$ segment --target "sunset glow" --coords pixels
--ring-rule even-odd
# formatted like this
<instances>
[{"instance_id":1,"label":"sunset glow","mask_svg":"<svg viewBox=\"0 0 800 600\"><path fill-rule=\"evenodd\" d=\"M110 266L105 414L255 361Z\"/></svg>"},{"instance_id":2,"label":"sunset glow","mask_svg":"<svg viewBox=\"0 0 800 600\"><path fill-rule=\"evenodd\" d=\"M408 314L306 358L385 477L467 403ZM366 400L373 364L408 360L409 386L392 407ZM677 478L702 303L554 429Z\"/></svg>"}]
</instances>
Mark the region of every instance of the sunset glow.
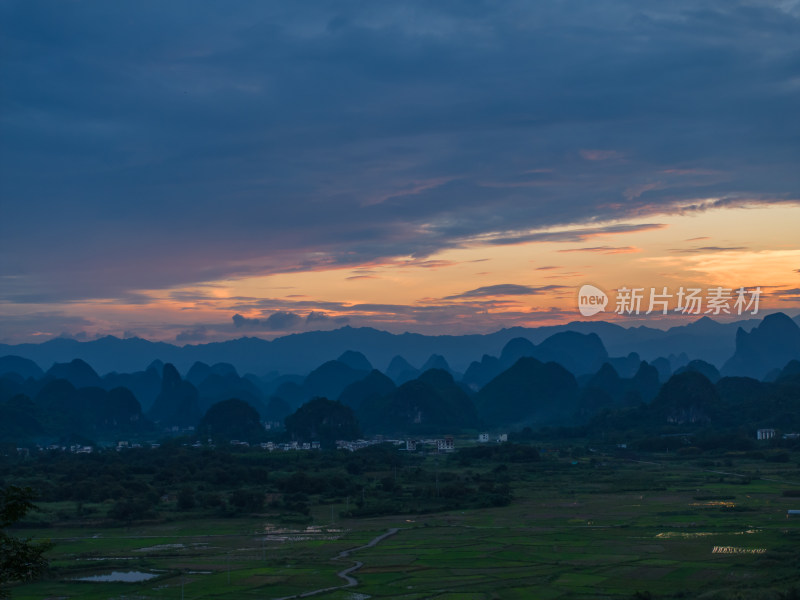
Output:
<instances>
[{"instance_id":1,"label":"sunset glow","mask_svg":"<svg viewBox=\"0 0 800 600\"><path fill-rule=\"evenodd\" d=\"M700 35L703 18L686 7L538 8L525 4L481 15L425 5L404 11L383 7L337 15L326 6L236 9L224 18L207 13L191 26L174 7L154 15L148 7L128 7L122 19L80 4L64 3L53 14L9 8L1 15L10 45L5 62L0 240L0 342L15 343L59 337L136 336L182 344L351 326L431 333L486 332L505 327L563 323L578 319L576 291L584 282L603 288L762 287L761 311L800 312L799 88L787 62L799 39L774 23L797 23L797 8L770 1L746 21L723 16L745 8L720 4L715 38ZM647 325L665 327L697 316L675 314L646 317ZM643 320L608 310L593 318L633 323ZM746 56L758 61L759 79ZM153 43L141 46L143 29Z\"/></svg>"}]
</instances>

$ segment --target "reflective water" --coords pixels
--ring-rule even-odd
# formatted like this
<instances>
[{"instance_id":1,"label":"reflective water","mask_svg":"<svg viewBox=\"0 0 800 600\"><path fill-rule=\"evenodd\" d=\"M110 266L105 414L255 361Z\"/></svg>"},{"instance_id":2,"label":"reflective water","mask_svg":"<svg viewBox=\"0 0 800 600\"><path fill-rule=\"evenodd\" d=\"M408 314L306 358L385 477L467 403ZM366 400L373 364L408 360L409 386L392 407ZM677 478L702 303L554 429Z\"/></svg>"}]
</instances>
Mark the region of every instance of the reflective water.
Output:
<instances>
[{"instance_id":1,"label":"reflective water","mask_svg":"<svg viewBox=\"0 0 800 600\"><path fill-rule=\"evenodd\" d=\"M99 582L139 582L148 580L159 576L158 574L139 571L113 571L109 573L76 578L76 581Z\"/></svg>"}]
</instances>

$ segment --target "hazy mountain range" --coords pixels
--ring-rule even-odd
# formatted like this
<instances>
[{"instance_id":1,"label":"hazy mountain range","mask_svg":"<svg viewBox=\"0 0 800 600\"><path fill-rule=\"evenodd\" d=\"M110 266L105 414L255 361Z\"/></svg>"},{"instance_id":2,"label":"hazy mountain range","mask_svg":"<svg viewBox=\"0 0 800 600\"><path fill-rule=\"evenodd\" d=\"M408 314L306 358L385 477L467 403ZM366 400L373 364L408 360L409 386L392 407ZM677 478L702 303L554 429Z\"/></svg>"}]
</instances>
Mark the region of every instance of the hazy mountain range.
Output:
<instances>
[{"instance_id":1,"label":"hazy mountain range","mask_svg":"<svg viewBox=\"0 0 800 600\"><path fill-rule=\"evenodd\" d=\"M223 342L181 346L137 338L121 339L110 336L87 342L58 338L39 344L0 345L0 356L13 355L31 359L43 369L78 358L84 360L100 373L139 371L155 359L174 364L180 372L186 372L197 361L209 364L230 363L240 371L263 375L269 373L306 374L323 362L350 350L357 350L379 369L386 370L394 357L400 356L417 370L433 355L441 355L456 372L465 372L471 363L484 355L499 356L504 346L513 338L524 338L537 345L555 334L569 331L586 334L597 334L610 357L623 357L635 351L644 361L684 353L687 359L700 359L721 368L736 350L737 330L749 333L762 320L754 319L722 324L705 316L692 323L663 330L641 326L627 328L603 321L570 323L556 326L504 329L490 334L429 336L415 333L394 334L370 328L344 327L336 330L300 333L269 340L249 337ZM793 320L800 322L800 315Z\"/></svg>"},{"instance_id":2,"label":"hazy mountain range","mask_svg":"<svg viewBox=\"0 0 800 600\"><path fill-rule=\"evenodd\" d=\"M420 361L425 352L442 349L457 340L495 341L500 334L444 338L413 336L419 347L409 343L409 336L396 336L372 330L346 328L309 338L309 334L268 342L253 339L184 348L135 340L103 339L69 346L81 348L156 349L169 352L208 352L241 348L241 343L253 344L263 354L248 358L250 366L275 364L261 361L282 341L328 340L328 349L345 339L397 341L419 367L397 353L381 372L361 350L348 349L335 358L320 363L306 375L279 374L275 369L263 375L241 373L232 362L195 362L181 369L150 354L146 369L122 373L116 371L101 375L81 357L53 364L45 371L28 357L0 354L0 440L51 439L75 435L94 438L133 434L143 436L174 428L185 429L203 421L205 429L219 433L220 424L242 421L243 432L262 419L269 423L284 421L294 410L305 416L310 400L326 398L318 407L326 414L332 410L346 422L368 433L416 434L469 430L480 426L575 425L602 417L614 428L625 428L638 423L726 423L730 426L775 422L800 427L795 409L800 397L800 326L783 312L767 315L747 332L742 326L733 331L734 350L721 367L683 353L646 361L637 353L613 357L597 332L536 330L537 336L513 337L495 354L476 355L476 348L468 348L474 359L463 373L453 369L444 355L435 353ZM664 339L698 340L695 346L683 346L690 352L705 335L722 335L717 323L704 319L664 335ZM25 348L29 350L64 346L62 340ZM383 347L383 358L398 350L398 346ZM732 417L726 406L735 407L739 417ZM313 420L319 417L313 410L303 418Z\"/></svg>"}]
</instances>

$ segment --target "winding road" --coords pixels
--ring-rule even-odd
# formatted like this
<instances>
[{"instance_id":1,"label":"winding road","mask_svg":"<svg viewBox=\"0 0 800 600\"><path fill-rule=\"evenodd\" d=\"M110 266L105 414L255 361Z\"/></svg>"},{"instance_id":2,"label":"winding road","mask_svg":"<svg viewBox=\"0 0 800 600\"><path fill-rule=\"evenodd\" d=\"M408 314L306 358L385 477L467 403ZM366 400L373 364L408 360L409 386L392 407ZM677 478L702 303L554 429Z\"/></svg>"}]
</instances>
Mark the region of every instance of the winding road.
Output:
<instances>
[{"instance_id":1,"label":"winding road","mask_svg":"<svg viewBox=\"0 0 800 600\"><path fill-rule=\"evenodd\" d=\"M304 598L341 589L352 587L358 585L358 580L350 574L363 567L363 562L355 560L355 564L335 574L346 582L346 584L313 590L290 596L282 597L274 600L289 600L297 598ZM348 558L351 553L376 546L380 542L397 533L401 529L397 528L391 528L384 533L370 540L367 544L340 552L333 560L342 560Z\"/></svg>"}]
</instances>

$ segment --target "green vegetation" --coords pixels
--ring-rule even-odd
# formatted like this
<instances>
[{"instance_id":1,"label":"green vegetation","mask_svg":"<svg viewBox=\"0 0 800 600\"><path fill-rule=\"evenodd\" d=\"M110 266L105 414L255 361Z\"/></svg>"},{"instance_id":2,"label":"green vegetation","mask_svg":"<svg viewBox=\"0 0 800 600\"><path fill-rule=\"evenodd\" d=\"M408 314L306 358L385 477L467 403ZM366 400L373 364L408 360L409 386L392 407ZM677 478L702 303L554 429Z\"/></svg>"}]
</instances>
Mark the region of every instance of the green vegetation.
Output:
<instances>
[{"instance_id":1,"label":"green vegetation","mask_svg":"<svg viewBox=\"0 0 800 600\"><path fill-rule=\"evenodd\" d=\"M5 586L9 583L31 581L39 577L47 567L47 561L43 555L50 548L50 544L46 542L33 543L28 539L20 539L8 534L5 529L22 519L29 511L35 508L31 501L34 492L28 488L20 488L16 486L10 486L0 491L0 587L0 598L8 598L8 592Z\"/></svg>"},{"instance_id":2,"label":"green vegetation","mask_svg":"<svg viewBox=\"0 0 800 600\"><path fill-rule=\"evenodd\" d=\"M708 598L718 600L738 598L784 599L797 597L797 574L800 563L800 519L786 518L787 509L796 508L800 487L800 451L768 445L745 451L704 450L637 453L584 440L555 444L539 441L539 445L511 444L471 446L449 455L406 454L384 444L355 452L266 452L259 449L214 450L183 447L84 455L52 454L3 460L0 475L7 482L42 485L41 512L27 516L21 525L34 540L52 538L51 569L45 581L15 586L13 596L19 600L48 597L115 598L279 598L345 583L335 574L359 560L365 565L355 573L357 587L327 592L320 598L343 599L366 593L374 598ZM75 581L79 578L113 571L140 571L157 577L137 583ZM343 550L361 546L395 526L400 532L343 560L333 560ZM131 497L153 501L146 512L138 515L121 510ZM122 491L117 499L86 491L114 487L105 479L113 473ZM67 497L70 479L78 493Z\"/></svg>"}]
</instances>

